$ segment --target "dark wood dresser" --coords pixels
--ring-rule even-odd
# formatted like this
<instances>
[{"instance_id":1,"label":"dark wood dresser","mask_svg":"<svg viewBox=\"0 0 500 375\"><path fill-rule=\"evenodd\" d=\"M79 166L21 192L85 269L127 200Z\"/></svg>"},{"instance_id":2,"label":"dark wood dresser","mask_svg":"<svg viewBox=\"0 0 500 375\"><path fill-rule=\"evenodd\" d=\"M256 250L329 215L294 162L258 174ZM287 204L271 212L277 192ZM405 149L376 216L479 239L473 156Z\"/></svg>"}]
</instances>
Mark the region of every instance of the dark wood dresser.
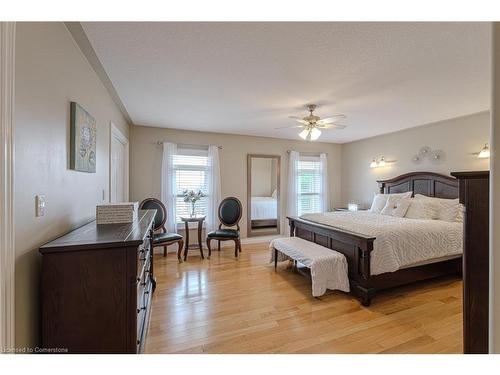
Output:
<instances>
[{"instance_id":1,"label":"dark wood dresser","mask_svg":"<svg viewBox=\"0 0 500 375\"><path fill-rule=\"evenodd\" d=\"M139 211L138 221L130 224L112 224L98 225L93 221L39 248L42 255L41 300L42 347L47 348L66 348L71 353L138 353L142 351L149 320L151 297L155 287L153 272L152 241L152 226L156 210Z\"/></svg>"},{"instance_id":2,"label":"dark wood dresser","mask_svg":"<svg viewBox=\"0 0 500 375\"><path fill-rule=\"evenodd\" d=\"M488 353L489 291L489 172L485 171L478 172L455 172L450 174L459 180L459 200L465 206L464 225L463 285L464 353Z\"/></svg>"}]
</instances>

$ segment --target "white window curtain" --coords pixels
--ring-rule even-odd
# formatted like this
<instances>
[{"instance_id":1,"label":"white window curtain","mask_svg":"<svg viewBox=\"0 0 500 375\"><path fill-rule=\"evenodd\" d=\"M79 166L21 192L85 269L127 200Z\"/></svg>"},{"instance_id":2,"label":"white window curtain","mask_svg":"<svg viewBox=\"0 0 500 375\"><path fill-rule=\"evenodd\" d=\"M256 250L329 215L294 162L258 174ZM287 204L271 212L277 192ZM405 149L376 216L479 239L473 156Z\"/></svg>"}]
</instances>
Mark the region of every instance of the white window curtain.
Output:
<instances>
[{"instance_id":1,"label":"white window curtain","mask_svg":"<svg viewBox=\"0 0 500 375\"><path fill-rule=\"evenodd\" d=\"M172 143L164 142L163 145L163 152L161 176L161 201L165 204L167 211L167 219L166 226L167 232L173 233L177 233L176 212L176 175L173 164L174 157L177 153L177 145Z\"/></svg>"},{"instance_id":2,"label":"white window curtain","mask_svg":"<svg viewBox=\"0 0 500 375\"><path fill-rule=\"evenodd\" d=\"M321 177L320 190L320 212L326 212L330 211L329 191L328 180L327 153L320 153L320 173Z\"/></svg>"},{"instance_id":3,"label":"white window curtain","mask_svg":"<svg viewBox=\"0 0 500 375\"><path fill-rule=\"evenodd\" d=\"M295 151L290 151L289 155L289 159L287 191L287 216L298 216L297 202L298 204L298 171L299 153Z\"/></svg>"},{"instance_id":4,"label":"white window curtain","mask_svg":"<svg viewBox=\"0 0 500 375\"><path fill-rule=\"evenodd\" d=\"M219 150L218 146L211 145L208 149L208 162L209 166L208 187L208 208L206 220L206 229L207 233L216 229L218 225L218 209L221 199L221 186L220 173Z\"/></svg>"}]
</instances>

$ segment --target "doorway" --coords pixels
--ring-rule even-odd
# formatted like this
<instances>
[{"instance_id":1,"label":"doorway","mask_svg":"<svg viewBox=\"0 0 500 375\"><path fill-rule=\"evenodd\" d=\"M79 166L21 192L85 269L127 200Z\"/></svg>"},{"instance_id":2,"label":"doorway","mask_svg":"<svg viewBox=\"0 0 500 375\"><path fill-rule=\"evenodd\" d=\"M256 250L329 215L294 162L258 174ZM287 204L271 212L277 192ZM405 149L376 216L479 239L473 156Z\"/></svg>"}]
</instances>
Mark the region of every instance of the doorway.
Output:
<instances>
[{"instance_id":1,"label":"doorway","mask_svg":"<svg viewBox=\"0 0 500 375\"><path fill-rule=\"evenodd\" d=\"M109 198L110 202L127 202L129 199L129 141L119 129L112 123L110 125L111 130L110 135L110 193Z\"/></svg>"}]
</instances>

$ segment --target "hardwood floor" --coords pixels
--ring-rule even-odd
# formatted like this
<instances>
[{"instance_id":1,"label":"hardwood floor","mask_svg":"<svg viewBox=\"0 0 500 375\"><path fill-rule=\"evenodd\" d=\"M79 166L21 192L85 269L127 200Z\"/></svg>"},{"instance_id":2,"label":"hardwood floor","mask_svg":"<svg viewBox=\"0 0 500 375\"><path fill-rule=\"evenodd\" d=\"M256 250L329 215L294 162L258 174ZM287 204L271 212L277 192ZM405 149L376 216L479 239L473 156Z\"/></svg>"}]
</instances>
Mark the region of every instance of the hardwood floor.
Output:
<instances>
[{"instance_id":1,"label":"hardwood floor","mask_svg":"<svg viewBox=\"0 0 500 375\"><path fill-rule=\"evenodd\" d=\"M234 259L234 249L227 247L212 253L212 258L203 260L193 251L187 262L178 264L175 254L155 256L155 269L158 285L153 299L151 320L145 348L146 353L462 353L462 281L455 278L446 278L394 289L375 298L370 307L363 307L355 298L340 292L330 292L318 299L312 298L310 280L294 271L284 262L279 264L277 273L269 262L268 244L244 245L239 261Z\"/></svg>"}]
</instances>

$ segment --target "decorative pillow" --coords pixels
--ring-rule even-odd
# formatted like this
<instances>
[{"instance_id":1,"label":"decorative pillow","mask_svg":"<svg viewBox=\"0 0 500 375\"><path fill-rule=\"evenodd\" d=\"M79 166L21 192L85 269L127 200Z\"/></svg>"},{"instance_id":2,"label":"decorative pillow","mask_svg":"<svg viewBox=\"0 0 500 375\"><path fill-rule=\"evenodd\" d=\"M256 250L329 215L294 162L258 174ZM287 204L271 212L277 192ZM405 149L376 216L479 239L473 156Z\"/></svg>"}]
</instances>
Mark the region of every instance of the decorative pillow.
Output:
<instances>
[{"instance_id":1,"label":"decorative pillow","mask_svg":"<svg viewBox=\"0 0 500 375\"><path fill-rule=\"evenodd\" d=\"M375 194L374 197L370 210L371 212L376 213L381 213L381 212L384 208L387 202L387 200L390 196L394 197L398 197L399 199L404 198L410 198L412 194L412 192L404 192L406 193L386 194Z\"/></svg>"},{"instance_id":2,"label":"decorative pillow","mask_svg":"<svg viewBox=\"0 0 500 375\"><path fill-rule=\"evenodd\" d=\"M272 198L276 199L277 197L277 189L275 189L272 194Z\"/></svg>"},{"instance_id":3,"label":"decorative pillow","mask_svg":"<svg viewBox=\"0 0 500 375\"><path fill-rule=\"evenodd\" d=\"M409 206L405 215L406 218L415 219L419 219L432 220L437 219L438 213L438 207L432 202L425 200L419 200L412 198Z\"/></svg>"},{"instance_id":4,"label":"decorative pillow","mask_svg":"<svg viewBox=\"0 0 500 375\"><path fill-rule=\"evenodd\" d=\"M395 196L390 196L387 200L386 206L382 209L381 214L384 215L388 215L396 217L404 217L411 203L411 198L407 197L402 198Z\"/></svg>"},{"instance_id":5,"label":"decorative pillow","mask_svg":"<svg viewBox=\"0 0 500 375\"><path fill-rule=\"evenodd\" d=\"M431 202L436 205L438 211L437 215L437 219L450 222L454 222L458 220L459 214L462 209L459 202L459 199L449 199L430 197L420 194L415 195L415 199L420 200Z\"/></svg>"}]
</instances>

